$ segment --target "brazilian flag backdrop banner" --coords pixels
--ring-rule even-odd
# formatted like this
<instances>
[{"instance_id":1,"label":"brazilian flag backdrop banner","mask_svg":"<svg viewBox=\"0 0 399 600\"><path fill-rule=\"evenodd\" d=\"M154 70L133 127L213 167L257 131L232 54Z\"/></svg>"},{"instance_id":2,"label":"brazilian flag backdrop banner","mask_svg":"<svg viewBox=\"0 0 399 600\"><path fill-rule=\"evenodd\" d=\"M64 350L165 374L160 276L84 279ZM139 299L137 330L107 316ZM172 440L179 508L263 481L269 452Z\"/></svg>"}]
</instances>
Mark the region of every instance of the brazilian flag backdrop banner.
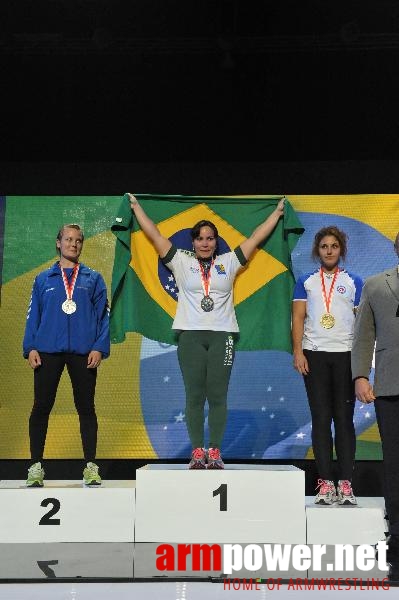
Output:
<instances>
[{"instance_id":1,"label":"brazilian flag backdrop banner","mask_svg":"<svg viewBox=\"0 0 399 600\"><path fill-rule=\"evenodd\" d=\"M96 406L99 424L98 458L188 458L190 447L185 422L185 402L184 389L170 327L176 302L176 293L168 271L163 271L155 253L133 222L128 203L121 195L111 196L0 196L0 387L0 459L29 458L28 420L33 400L33 374L22 354L22 343L27 309L34 277L56 261L55 240L59 227L65 223L78 222L86 232L81 261L103 274L111 297L112 278L114 295L112 328L115 342L111 347L111 355L100 367L97 381ZM227 425L223 448L224 457L234 459L299 459L312 457L310 416L303 380L293 369L286 335L290 316L283 317L292 287L291 268L295 277L317 268L310 256L314 233L324 226L334 224L348 234L348 255L344 267L364 278L397 264L393 241L399 228L399 195L287 196L291 209L267 243L261 248L237 281L235 302L242 333L229 388ZM183 247L189 239L188 229L197 221L205 217L217 223L225 249L233 248L259 224L276 205L278 196L218 198L140 196L143 207L177 246ZM64 374L61 380L55 405L50 418L45 458L80 458L82 454L78 420L74 406L69 377ZM373 405L364 405L356 402L357 459L381 459L381 450ZM266 332L258 332L260 315L265 308L269 318ZM125 296L125 287L127 279L135 284ZM301 225L306 231L298 237Z\"/></svg>"},{"instance_id":2,"label":"brazilian flag backdrop banner","mask_svg":"<svg viewBox=\"0 0 399 600\"><path fill-rule=\"evenodd\" d=\"M171 273L161 262L155 250L133 217L127 194L112 228L118 239L116 250L112 285L111 338L113 342L123 341L126 331L138 332L150 339L169 344L176 342L171 328L176 309L178 291ZM291 352L290 318L292 293L294 282L291 266L291 254L304 228L287 200L283 217L272 234L256 252L245 269L237 276L234 287L234 303L240 330L237 350L253 350L272 349ZM178 247L192 251L190 231L194 224L202 220L212 221L217 227L219 235L219 254L233 250L262 222L274 211L281 196L261 199L242 197L147 196L137 195L138 199L149 217L156 223L161 233Z\"/></svg>"}]
</instances>

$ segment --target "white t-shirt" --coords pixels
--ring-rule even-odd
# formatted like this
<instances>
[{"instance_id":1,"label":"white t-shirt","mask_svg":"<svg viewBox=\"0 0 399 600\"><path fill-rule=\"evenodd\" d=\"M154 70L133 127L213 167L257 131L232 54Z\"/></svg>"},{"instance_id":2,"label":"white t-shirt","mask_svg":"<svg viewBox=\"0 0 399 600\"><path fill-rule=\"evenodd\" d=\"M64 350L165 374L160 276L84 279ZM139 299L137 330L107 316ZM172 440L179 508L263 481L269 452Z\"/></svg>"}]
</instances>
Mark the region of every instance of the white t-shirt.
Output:
<instances>
[{"instance_id":1,"label":"white t-shirt","mask_svg":"<svg viewBox=\"0 0 399 600\"><path fill-rule=\"evenodd\" d=\"M329 329L323 328L320 322L321 316L327 312L323 296L320 269L314 272L302 275L296 283L293 297L293 301L306 301L306 315L304 325L303 348L308 350L334 352L345 351L350 351L352 346L354 322L355 318L354 308L358 306L363 285L361 278L342 269L339 272L335 281L329 312L335 317L335 325ZM326 295L328 299L333 277L324 274L324 279Z\"/></svg>"},{"instance_id":2,"label":"white t-shirt","mask_svg":"<svg viewBox=\"0 0 399 600\"><path fill-rule=\"evenodd\" d=\"M243 266L235 251L226 253L216 257L210 271L210 289L209 294L214 303L213 311L205 312L201 307L201 301L204 296L199 262L194 253L172 247L167 255L163 260L164 264L172 271L179 289L176 315L172 327L176 330L206 330L235 332L239 331L233 303L233 283L238 270ZM240 256L240 249L236 250ZM245 261L243 254L241 259Z\"/></svg>"}]
</instances>

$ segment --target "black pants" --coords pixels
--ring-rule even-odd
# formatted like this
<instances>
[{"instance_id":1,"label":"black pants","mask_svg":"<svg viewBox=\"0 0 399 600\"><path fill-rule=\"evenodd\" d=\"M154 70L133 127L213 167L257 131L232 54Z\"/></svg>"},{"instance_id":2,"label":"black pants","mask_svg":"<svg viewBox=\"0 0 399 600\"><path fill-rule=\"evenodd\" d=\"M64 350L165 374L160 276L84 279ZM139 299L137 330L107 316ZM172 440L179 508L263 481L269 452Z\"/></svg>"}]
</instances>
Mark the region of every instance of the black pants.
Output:
<instances>
[{"instance_id":1,"label":"black pants","mask_svg":"<svg viewBox=\"0 0 399 600\"><path fill-rule=\"evenodd\" d=\"M391 534L399 535L399 468L398 464L399 448L399 396L391 396L387 397L378 397L375 401L375 409L382 445L383 457L384 491L386 509L389 519L389 529Z\"/></svg>"},{"instance_id":2,"label":"black pants","mask_svg":"<svg viewBox=\"0 0 399 600\"><path fill-rule=\"evenodd\" d=\"M65 365L71 380L75 406L79 416L81 436L84 456L86 461L93 461L95 458L97 442L97 421L94 402L97 370L87 368L87 355L81 355L66 353L52 354L40 353L42 365L34 370L34 403L29 421L29 429L31 456L33 462L41 461L43 457L49 417L55 401L58 385Z\"/></svg>"},{"instance_id":3,"label":"black pants","mask_svg":"<svg viewBox=\"0 0 399 600\"><path fill-rule=\"evenodd\" d=\"M320 479L334 480L333 465L333 445L335 445L338 467L338 479L351 481L354 464L356 444L355 430L353 420L355 402L354 385L352 381L350 352L327 352L303 350L308 362L310 372L304 378L312 419L312 440L314 453ZM334 424L335 438L333 443L331 427L332 421Z\"/></svg>"}]
</instances>

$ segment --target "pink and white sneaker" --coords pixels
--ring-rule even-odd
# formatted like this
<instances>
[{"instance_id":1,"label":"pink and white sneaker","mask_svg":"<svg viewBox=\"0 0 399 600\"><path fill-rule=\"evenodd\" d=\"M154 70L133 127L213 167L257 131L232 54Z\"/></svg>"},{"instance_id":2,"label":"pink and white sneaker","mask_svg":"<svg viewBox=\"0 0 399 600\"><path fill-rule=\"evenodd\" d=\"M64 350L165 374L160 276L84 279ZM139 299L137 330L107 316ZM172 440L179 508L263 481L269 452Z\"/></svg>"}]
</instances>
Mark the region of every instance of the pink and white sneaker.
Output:
<instances>
[{"instance_id":1,"label":"pink and white sneaker","mask_svg":"<svg viewBox=\"0 0 399 600\"><path fill-rule=\"evenodd\" d=\"M205 449L201 448L196 448L192 450L191 460L188 467L190 469L206 469L206 453Z\"/></svg>"},{"instance_id":2,"label":"pink and white sneaker","mask_svg":"<svg viewBox=\"0 0 399 600\"><path fill-rule=\"evenodd\" d=\"M334 484L331 480L327 480L319 479L316 489L319 488L319 491L314 500L315 504L326 505L332 505L337 500L336 489Z\"/></svg>"},{"instance_id":3,"label":"pink and white sneaker","mask_svg":"<svg viewBox=\"0 0 399 600\"><path fill-rule=\"evenodd\" d=\"M357 501L352 489L351 482L348 480L339 480L337 488L338 504L345 506L357 506Z\"/></svg>"},{"instance_id":4,"label":"pink and white sneaker","mask_svg":"<svg viewBox=\"0 0 399 600\"><path fill-rule=\"evenodd\" d=\"M217 448L209 448L207 454L207 468L210 469L224 469L224 465L220 452L221 451Z\"/></svg>"}]
</instances>

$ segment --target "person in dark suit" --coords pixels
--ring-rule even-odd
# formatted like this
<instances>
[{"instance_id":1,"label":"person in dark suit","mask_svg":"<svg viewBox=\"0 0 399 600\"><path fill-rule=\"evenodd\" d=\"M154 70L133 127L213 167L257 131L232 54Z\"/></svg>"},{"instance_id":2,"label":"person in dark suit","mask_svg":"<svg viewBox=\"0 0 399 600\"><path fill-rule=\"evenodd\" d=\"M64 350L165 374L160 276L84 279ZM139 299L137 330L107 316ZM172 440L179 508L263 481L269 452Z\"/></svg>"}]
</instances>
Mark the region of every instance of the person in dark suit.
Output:
<instances>
[{"instance_id":1,"label":"person in dark suit","mask_svg":"<svg viewBox=\"0 0 399 600\"><path fill-rule=\"evenodd\" d=\"M386 509L389 520L389 533L387 561L399 563L399 470L398 466L399 446L399 265L369 278L365 282L355 323L354 340L352 351L352 375L355 382L355 392L358 399L364 403L374 402L378 426L381 438L383 455L384 490ZM370 385L369 378L375 348L375 369L374 386ZM399 232L394 243L395 252L399 255Z\"/></svg>"}]
</instances>

